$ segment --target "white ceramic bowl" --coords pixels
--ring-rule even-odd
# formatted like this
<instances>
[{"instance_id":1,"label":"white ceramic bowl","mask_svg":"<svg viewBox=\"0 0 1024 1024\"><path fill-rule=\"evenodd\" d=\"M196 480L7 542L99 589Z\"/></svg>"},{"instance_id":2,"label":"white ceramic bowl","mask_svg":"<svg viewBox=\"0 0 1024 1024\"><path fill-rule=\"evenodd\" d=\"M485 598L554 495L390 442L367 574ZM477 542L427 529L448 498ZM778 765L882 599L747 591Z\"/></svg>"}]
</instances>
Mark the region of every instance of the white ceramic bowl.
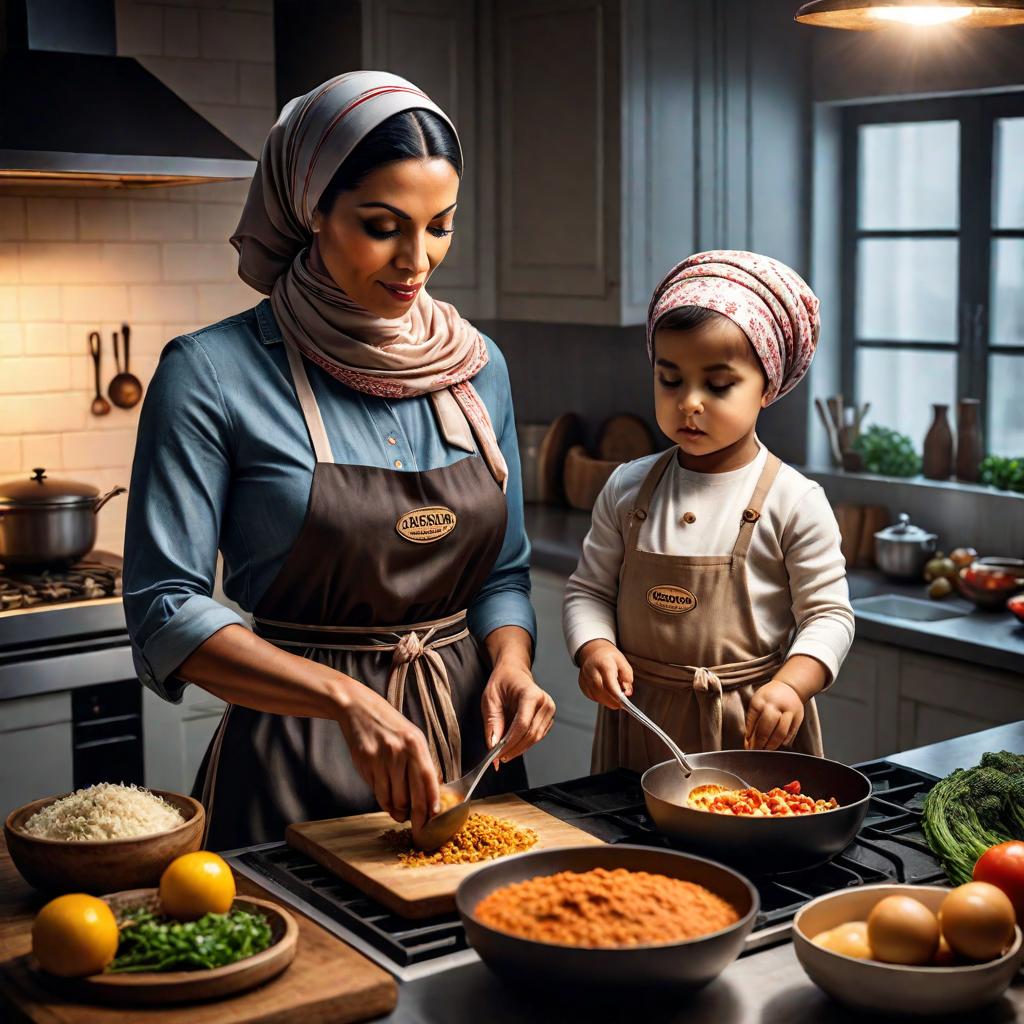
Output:
<instances>
[{"instance_id":1,"label":"white ceramic bowl","mask_svg":"<svg viewBox=\"0 0 1024 1024\"><path fill-rule=\"evenodd\" d=\"M970 1012L997 1000L1008 987L1021 965L1022 932L1018 926L1011 948L1001 957L990 962L954 967L912 967L856 959L817 946L811 941L817 934L848 922L865 920L876 903L890 895L905 895L916 899L936 913L950 889L938 886L874 885L832 893L813 900L798 912L793 922L793 941L797 958L813 982L838 1001L863 1010L889 1014L895 1012L924 1016Z\"/></svg>"}]
</instances>

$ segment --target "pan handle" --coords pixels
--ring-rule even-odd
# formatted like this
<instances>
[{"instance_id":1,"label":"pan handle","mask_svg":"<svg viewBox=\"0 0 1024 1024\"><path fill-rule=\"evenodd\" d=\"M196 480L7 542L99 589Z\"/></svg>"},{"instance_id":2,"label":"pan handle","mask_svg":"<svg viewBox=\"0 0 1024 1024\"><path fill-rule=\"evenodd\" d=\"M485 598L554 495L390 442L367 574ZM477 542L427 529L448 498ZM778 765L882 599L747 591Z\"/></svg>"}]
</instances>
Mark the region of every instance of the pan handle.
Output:
<instances>
[{"instance_id":1,"label":"pan handle","mask_svg":"<svg viewBox=\"0 0 1024 1024\"><path fill-rule=\"evenodd\" d=\"M667 745L682 767L687 777L692 774L693 768L687 761L684 753L665 731L657 725L641 711L620 691L618 697L624 709L638 721L657 735Z\"/></svg>"},{"instance_id":2,"label":"pan handle","mask_svg":"<svg viewBox=\"0 0 1024 1024\"><path fill-rule=\"evenodd\" d=\"M104 495L96 499L94 507L94 514L98 512L109 500L118 495L126 493L127 489L122 486L116 486Z\"/></svg>"}]
</instances>

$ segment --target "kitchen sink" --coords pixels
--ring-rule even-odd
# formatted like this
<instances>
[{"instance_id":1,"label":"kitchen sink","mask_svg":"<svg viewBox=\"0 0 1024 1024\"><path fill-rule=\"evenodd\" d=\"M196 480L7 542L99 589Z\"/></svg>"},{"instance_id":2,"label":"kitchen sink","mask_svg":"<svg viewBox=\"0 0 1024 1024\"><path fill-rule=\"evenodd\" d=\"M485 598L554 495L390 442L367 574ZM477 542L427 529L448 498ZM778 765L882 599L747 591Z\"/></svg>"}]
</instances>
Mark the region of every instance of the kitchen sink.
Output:
<instances>
[{"instance_id":1,"label":"kitchen sink","mask_svg":"<svg viewBox=\"0 0 1024 1024\"><path fill-rule=\"evenodd\" d=\"M884 594L853 600L852 605L855 612L861 611L884 616L924 622L940 621L960 617L968 613L963 610L928 601L895 594Z\"/></svg>"}]
</instances>

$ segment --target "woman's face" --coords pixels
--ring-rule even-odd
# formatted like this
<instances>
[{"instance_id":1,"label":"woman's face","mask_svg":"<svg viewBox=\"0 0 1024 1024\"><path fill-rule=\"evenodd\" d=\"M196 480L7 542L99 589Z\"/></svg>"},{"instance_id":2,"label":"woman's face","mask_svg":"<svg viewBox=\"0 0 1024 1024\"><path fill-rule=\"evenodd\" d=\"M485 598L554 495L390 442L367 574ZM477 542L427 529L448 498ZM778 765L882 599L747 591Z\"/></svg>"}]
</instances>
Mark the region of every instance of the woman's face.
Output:
<instances>
[{"instance_id":1,"label":"woman's face","mask_svg":"<svg viewBox=\"0 0 1024 1024\"><path fill-rule=\"evenodd\" d=\"M340 192L329 215L314 211L314 247L332 279L351 299L382 319L397 319L408 311L428 277L444 258L450 246L460 177L447 159L433 157L420 159L407 159L384 165L367 175L357 189Z\"/></svg>"},{"instance_id":2,"label":"woman's face","mask_svg":"<svg viewBox=\"0 0 1024 1024\"><path fill-rule=\"evenodd\" d=\"M664 434L690 456L697 457L711 454L734 444L752 433L764 401L765 378L759 361L743 331L725 316L718 316L690 330L658 329L655 333L655 409L657 422Z\"/></svg>"}]
</instances>

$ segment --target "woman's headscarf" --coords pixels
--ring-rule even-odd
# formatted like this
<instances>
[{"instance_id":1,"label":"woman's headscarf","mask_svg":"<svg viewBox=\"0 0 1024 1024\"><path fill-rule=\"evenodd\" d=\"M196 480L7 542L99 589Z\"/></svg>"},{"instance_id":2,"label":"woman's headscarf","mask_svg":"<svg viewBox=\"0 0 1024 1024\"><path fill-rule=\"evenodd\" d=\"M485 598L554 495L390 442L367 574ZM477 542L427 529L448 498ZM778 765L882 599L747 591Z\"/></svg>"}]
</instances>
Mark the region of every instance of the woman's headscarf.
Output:
<instances>
[{"instance_id":1,"label":"woman's headscarf","mask_svg":"<svg viewBox=\"0 0 1024 1024\"><path fill-rule=\"evenodd\" d=\"M688 306L710 309L728 317L746 334L764 369L768 381L766 396L770 403L785 395L804 377L810 365L817 343L820 329L819 300L800 276L785 264L766 256L744 251L716 250L692 255L672 269L656 288L649 307L647 322L647 345L649 358L654 359L654 334L659 321L671 311Z\"/></svg>"},{"instance_id":2,"label":"woman's headscarf","mask_svg":"<svg viewBox=\"0 0 1024 1024\"><path fill-rule=\"evenodd\" d=\"M433 300L423 287L409 310L399 319L382 319L352 301L327 274L321 274L309 265L314 209L338 168L367 134L394 114L419 108L431 111L456 131L444 112L410 82L389 73L361 71L340 75L287 103L267 139L232 243L239 252L239 277L269 298L283 335L323 370L357 391L391 399L430 394L442 432L448 443L472 452L474 435L494 476L504 488L508 472L487 410L470 381L489 360L485 343L479 332L448 303Z\"/></svg>"}]
</instances>

